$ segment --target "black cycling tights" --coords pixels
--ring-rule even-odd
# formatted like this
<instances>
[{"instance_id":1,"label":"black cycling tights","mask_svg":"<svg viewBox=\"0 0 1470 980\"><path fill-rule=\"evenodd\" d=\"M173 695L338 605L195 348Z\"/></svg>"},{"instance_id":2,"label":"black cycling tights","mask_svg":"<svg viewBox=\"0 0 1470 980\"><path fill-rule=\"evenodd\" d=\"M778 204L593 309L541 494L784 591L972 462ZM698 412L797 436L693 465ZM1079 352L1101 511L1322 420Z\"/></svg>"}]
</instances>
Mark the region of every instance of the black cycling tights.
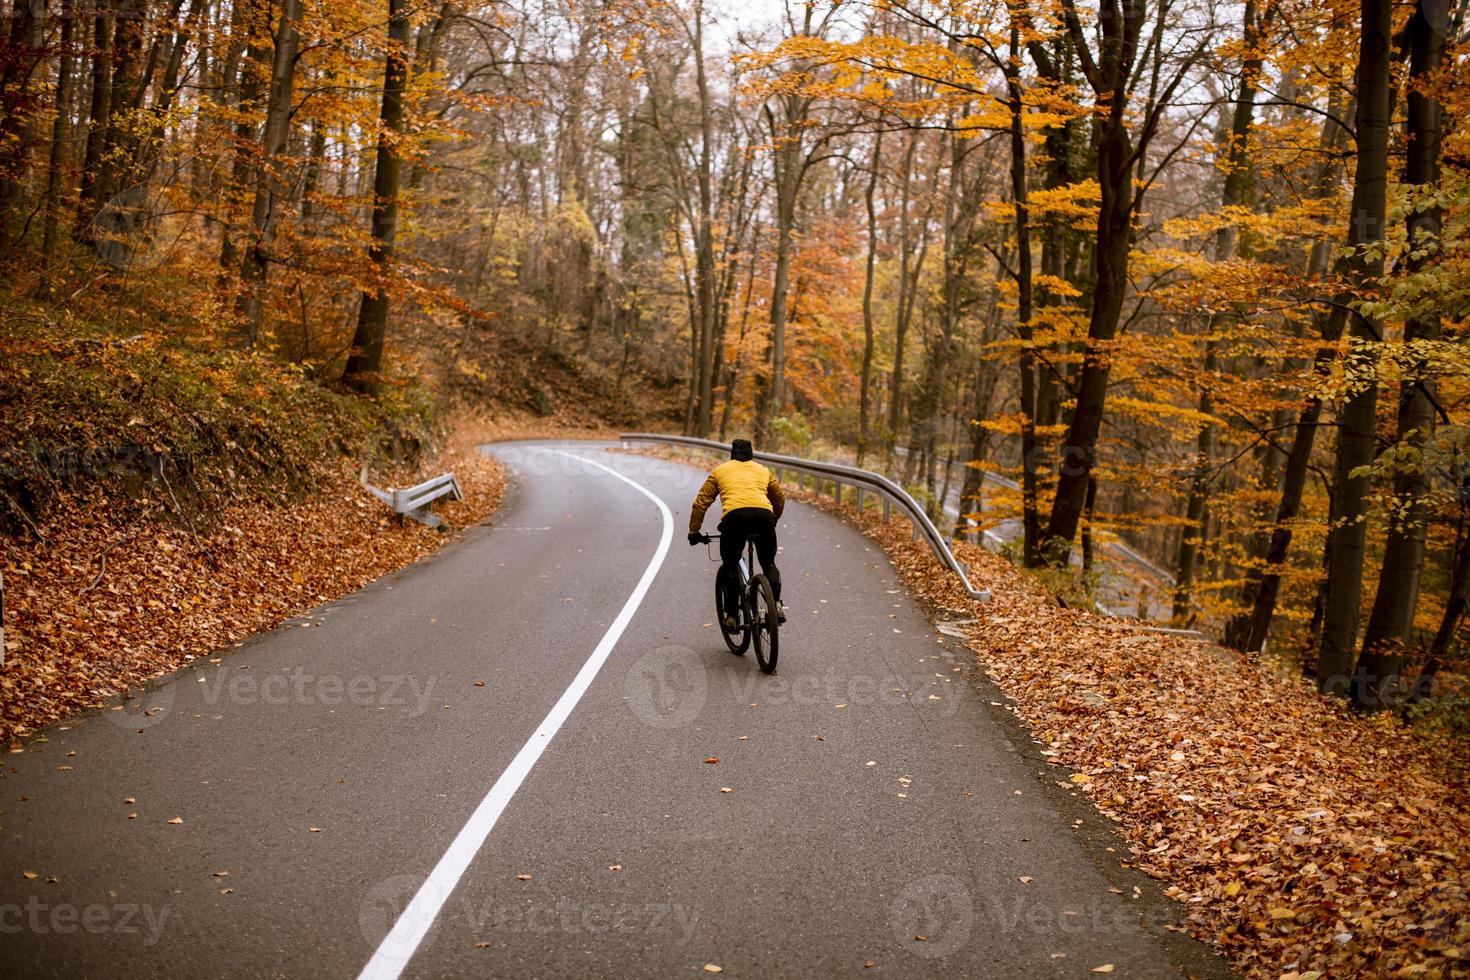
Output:
<instances>
[{"instance_id":1,"label":"black cycling tights","mask_svg":"<svg viewBox=\"0 0 1470 980\"><path fill-rule=\"evenodd\" d=\"M770 582L776 599L781 598L781 581L779 571L775 564L777 544L773 511L755 507L735 509L723 515L718 527L720 534L720 552L725 574L725 581L728 591L726 609L737 609L740 603L739 588L739 564L747 539L752 540L762 569Z\"/></svg>"}]
</instances>

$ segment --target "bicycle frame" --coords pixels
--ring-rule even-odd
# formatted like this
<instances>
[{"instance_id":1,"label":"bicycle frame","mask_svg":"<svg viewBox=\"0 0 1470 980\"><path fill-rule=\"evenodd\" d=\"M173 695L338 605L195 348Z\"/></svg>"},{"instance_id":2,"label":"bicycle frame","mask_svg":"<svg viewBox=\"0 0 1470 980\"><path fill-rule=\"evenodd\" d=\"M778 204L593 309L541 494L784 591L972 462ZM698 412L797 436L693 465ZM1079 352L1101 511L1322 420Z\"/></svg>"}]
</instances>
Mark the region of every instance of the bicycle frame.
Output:
<instances>
[{"instance_id":1,"label":"bicycle frame","mask_svg":"<svg viewBox=\"0 0 1470 980\"><path fill-rule=\"evenodd\" d=\"M753 574L754 562L754 558L753 541L747 541L745 555L740 561L741 577L742 590L748 588Z\"/></svg>"},{"instance_id":2,"label":"bicycle frame","mask_svg":"<svg viewBox=\"0 0 1470 980\"><path fill-rule=\"evenodd\" d=\"M748 589L754 573L755 557L753 540L746 540L745 555L739 560L742 594ZM706 544L717 542L722 538L722 534L702 535ZM717 561L722 563L722 559L711 559Z\"/></svg>"}]
</instances>

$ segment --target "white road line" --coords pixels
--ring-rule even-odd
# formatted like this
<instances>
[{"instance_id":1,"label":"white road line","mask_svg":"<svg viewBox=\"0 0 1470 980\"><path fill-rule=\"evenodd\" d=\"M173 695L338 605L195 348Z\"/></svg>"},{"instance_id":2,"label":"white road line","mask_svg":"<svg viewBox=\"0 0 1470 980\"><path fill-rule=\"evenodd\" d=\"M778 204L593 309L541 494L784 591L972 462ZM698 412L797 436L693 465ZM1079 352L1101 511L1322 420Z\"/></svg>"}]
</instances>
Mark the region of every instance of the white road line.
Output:
<instances>
[{"instance_id":1,"label":"white road line","mask_svg":"<svg viewBox=\"0 0 1470 980\"><path fill-rule=\"evenodd\" d=\"M618 615L562 696L491 788L359 974L359 980L396 980L404 970L447 900L510 801L543 752L591 684L645 596L665 558L673 536L673 517L664 502L649 489L608 467L589 458L555 450L547 450L600 469L638 490L655 503L662 517L661 540L648 566Z\"/></svg>"}]
</instances>

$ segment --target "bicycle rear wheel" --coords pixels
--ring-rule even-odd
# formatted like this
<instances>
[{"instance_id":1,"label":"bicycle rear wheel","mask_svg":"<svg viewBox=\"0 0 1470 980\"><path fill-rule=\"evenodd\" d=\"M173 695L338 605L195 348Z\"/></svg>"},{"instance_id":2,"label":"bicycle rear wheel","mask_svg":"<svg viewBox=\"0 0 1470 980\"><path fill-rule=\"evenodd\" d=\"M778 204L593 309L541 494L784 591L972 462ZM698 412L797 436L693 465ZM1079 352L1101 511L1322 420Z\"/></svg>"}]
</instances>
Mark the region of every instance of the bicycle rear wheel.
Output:
<instances>
[{"instance_id":1,"label":"bicycle rear wheel","mask_svg":"<svg viewBox=\"0 0 1470 980\"><path fill-rule=\"evenodd\" d=\"M740 625L733 632L727 629L724 622L726 613L725 606L725 569L722 564L717 571L715 583L717 622L729 650L736 655L743 655L750 643L751 632L744 622L745 618L739 609L734 610L733 614Z\"/></svg>"},{"instance_id":2,"label":"bicycle rear wheel","mask_svg":"<svg viewBox=\"0 0 1470 980\"><path fill-rule=\"evenodd\" d=\"M750 632L755 649L757 662L761 670L769 675L776 670L779 648L779 621L773 589L764 574L757 574L750 583L750 602L752 610L752 620Z\"/></svg>"}]
</instances>

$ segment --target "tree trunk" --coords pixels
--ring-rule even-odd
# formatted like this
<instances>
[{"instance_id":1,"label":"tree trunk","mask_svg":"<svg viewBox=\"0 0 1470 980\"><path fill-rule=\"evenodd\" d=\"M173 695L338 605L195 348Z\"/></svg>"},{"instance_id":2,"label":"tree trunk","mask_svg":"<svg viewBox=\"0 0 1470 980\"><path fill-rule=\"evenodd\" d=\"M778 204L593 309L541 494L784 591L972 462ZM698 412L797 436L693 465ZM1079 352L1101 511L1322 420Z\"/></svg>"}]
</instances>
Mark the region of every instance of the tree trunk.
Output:
<instances>
[{"instance_id":1,"label":"tree trunk","mask_svg":"<svg viewBox=\"0 0 1470 980\"><path fill-rule=\"evenodd\" d=\"M1038 546L1051 562L1065 567L1085 506L1100 431L1111 364L1110 342L1115 338L1126 293L1134 191L1131 142L1121 110L1103 128L1098 158L1098 175L1101 194L1094 257L1095 282L1084 361L1078 382L1075 408L1062 448L1059 478L1049 522Z\"/></svg>"},{"instance_id":2,"label":"tree trunk","mask_svg":"<svg viewBox=\"0 0 1470 980\"><path fill-rule=\"evenodd\" d=\"M1093 472L1111 365L1111 346L1117 332L1127 288L1135 194L1134 153L1129 127L1128 105L1138 40L1147 12L1146 4L1103 0L1100 21L1099 59L1093 63L1072 0L1064 0L1067 27L1100 109L1107 109L1098 122L1096 173L1101 193L1093 260L1095 281L1083 365L1077 382L1073 414L1061 450L1060 471L1049 522L1037 545L1048 560L1065 567L1086 504ZM1141 157L1149 130L1145 127L1138 152Z\"/></svg>"},{"instance_id":3,"label":"tree trunk","mask_svg":"<svg viewBox=\"0 0 1470 980\"><path fill-rule=\"evenodd\" d=\"M1374 457L1377 392L1377 343L1382 334L1378 323L1354 309L1350 314L1350 350L1345 367L1354 384L1339 415L1339 434L1334 476L1334 525L1328 536L1331 555L1327 578L1321 650L1318 665L1318 688L1325 693L1347 695L1351 686L1355 700L1369 698L1369 692L1350 678L1360 612L1366 527L1367 467ZM1383 272L1382 252L1370 255L1361 247L1381 243L1385 231L1392 5L1390 0L1362 0L1357 88L1357 168L1352 197L1349 242L1354 250L1344 259L1342 273L1369 288Z\"/></svg>"},{"instance_id":4,"label":"tree trunk","mask_svg":"<svg viewBox=\"0 0 1470 980\"><path fill-rule=\"evenodd\" d=\"M410 0L389 0L388 44L377 145L369 258L373 266L374 282L362 292L359 316L350 354L344 369L343 380L348 387L364 392L376 391L383 362L383 352L389 309L388 269L393 257L397 221L400 160L395 145L403 136L403 99L408 79L407 48L410 36Z\"/></svg>"},{"instance_id":5,"label":"tree trunk","mask_svg":"<svg viewBox=\"0 0 1470 980\"><path fill-rule=\"evenodd\" d=\"M757 411L757 439L763 443L770 440L770 420L783 414L785 399L785 339L788 314L790 263L802 171L800 125L805 119L804 103L795 95L784 96L786 128L794 131L783 133L767 110L773 137L785 140L774 150L777 236L770 311L769 381L766 395Z\"/></svg>"},{"instance_id":6,"label":"tree trunk","mask_svg":"<svg viewBox=\"0 0 1470 980\"><path fill-rule=\"evenodd\" d=\"M108 5L99 2L93 18L91 88L88 126L81 177L79 203L73 234L80 242L90 245L95 242L95 220L105 195L102 159L104 151L108 119L111 113L113 18Z\"/></svg>"},{"instance_id":7,"label":"tree trunk","mask_svg":"<svg viewBox=\"0 0 1470 980\"><path fill-rule=\"evenodd\" d=\"M704 0L695 0L692 13L695 23L692 40L700 114L701 144L697 167L699 218L696 246L696 282L699 342L696 369L698 376L697 398L698 402L694 434L700 437L708 436L712 423L715 379L714 353L716 312L715 305L715 271L713 236L713 198L711 184L711 165L714 138L710 96L703 49Z\"/></svg>"},{"instance_id":8,"label":"tree trunk","mask_svg":"<svg viewBox=\"0 0 1470 980\"><path fill-rule=\"evenodd\" d=\"M873 311L873 297L878 241L875 195L881 162L882 131L874 135L874 144L869 166L869 176L864 196L867 225L867 247L862 304L864 343L860 382L859 417L859 430L855 463L861 468L868 448L871 404L872 368L875 349L875 335Z\"/></svg>"},{"instance_id":9,"label":"tree trunk","mask_svg":"<svg viewBox=\"0 0 1470 980\"><path fill-rule=\"evenodd\" d=\"M14 0L10 5L8 34L0 35L0 242L6 242L20 233L12 218L12 212L20 198L30 163L34 134L28 132L35 108L30 89L30 82L45 53L43 42L45 4L29 0Z\"/></svg>"},{"instance_id":10,"label":"tree trunk","mask_svg":"<svg viewBox=\"0 0 1470 980\"><path fill-rule=\"evenodd\" d=\"M302 0L284 0L275 39L271 81L262 144L262 157L257 166L251 242L245 252L240 274L242 286L235 307L243 320L245 346L252 346L258 341L278 199L286 189L280 175L285 166L284 156L289 136L300 21L303 9Z\"/></svg>"},{"instance_id":11,"label":"tree trunk","mask_svg":"<svg viewBox=\"0 0 1470 980\"><path fill-rule=\"evenodd\" d=\"M55 96L56 115L53 124L50 148L41 255L42 283L39 291L43 296L50 293L49 272L54 261L59 241L60 223L60 205L64 187L68 145L71 137L70 119L74 84L74 62L73 51L77 21L72 0L63 0L61 11L61 27Z\"/></svg>"},{"instance_id":12,"label":"tree trunk","mask_svg":"<svg viewBox=\"0 0 1470 980\"><path fill-rule=\"evenodd\" d=\"M1452 560L1451 575L1446 605L1423 667L1414 682L1409 695L1409 703L1421 703L1433 697L1434 680L1470 603L1466 601L1470 588L1470 525L1466 519L1467 508L1464 502L1470 498L1470 488L1462 483L1460 489L1462 505Z\"/></svg>"},{"instance_id":13,"label":"tree trunk","mask_svg":"<svg viewBox=\"0 0 1470 980\"><path fill-rule=\"evenodd\" d=\"M978 525L978 520L972 520L965 515L975 515L977 519L983 510L983 463L987 460L991 432L982 422L989 417L991 404L999 374L998 365L982 359L976 370L972 395L969 454L966 463L954 533L958 539ZM999 288L993 288L985 331L980 340L985 344L994 338L1000 322Z\"/></svg>"},{"instance_id":14,"label":"tree trunk","mask_svg":"<svg viewBox=\"0 0 1470 980\"><path fill-rule=\"evenodd\" d=\"M1085 575L1093 569L1095 552L1094 545L1093 519L1097 487L1097 481L1095 476L1090 476L1087 483L1084 499L1082 531L1081 537L1082 553L1082 569Z\"/></svg>"},{"instance_id":15,"label":"tree trunk","mask_svg":"<svg viewBox=\"0 0 1470 980\"><path fill-rule=\"evenodd\" d=\"M1377 590L1355 675L1355 701L1361 709L1378 710L1401 699L1403 653L1412 632L1424 555L1427 518L1426 501L1431 489L1428 467L1422 463L1423 449L1434 436L1436 395L1432 375L1422 356L1411 354L1415 361L1400 387L1397 425L1399 446L1418 454L1418 460L1406 462L1394 481L1394 502ZM1441 107L1432 87L1442 64L1447 19L1444 5L1420 0L1409 22L1410 66L1408 89L1408 132L1405 183L1420 193L1434 193L1439 187L1441 128ZM1442 223L1441 208L1435 206L1409 212L1407 273L1412 277L1436 262ZM1439 339L1440 316L1432 312L1407 320L1402 334L1405 346Z\"/></svg>"},{"instance_id":16,"label":"tree trunk","mask_svg":"<svg viewBox=\"0 0 1470 980\"><path fill-rule=\"evenodd\" d=\"M938 458L938 433L942 412L949 365L954 356L954 336L958 319L958 302L962 276L961 253L962 225L967 225L968 208L957 208L963 189L963 158L958 139L951 138L949 191L945 196L943 278L940 318L940 336L930 344L925 361L925 368L910 415L910 436L908 464L921 463L925 486L929 493L928 508L931 518L938 516L940 503L934 499L935 471Z\"/></svg>"},{"instance_id":17,"label":"tree trunk","mask_svg":"<svg viewBox=\"0 0 1470 980\"><path fill-rule=\"evenodd\" d=\"M107 201L135 183L131 137L127 115L140 107L144 93L145 62L144 57L146 0L120 0L116 4L112 43L113 69L111 84L110 111L104 128L101 162L102 208L108 207ZM114 207L121 211L126 207L124 200L115 200Z\"/></svg>"},{"instance_id":18,"label":"tree trunk","mask_svg":"<svg viewBox=\"0 0 1470 980\"><path fill-rule=\"evenodd\" d=\"M1243 41L1245 48L1240 85L1235 103L1225 157L1225 176L1221 199L1222 210L1250 205L1252 181L1248 143L1254 113L1257 81L1263 65L1260 24L1255 0L1247 0L1243 14ZM1194 579L1205 532L1215 428L1213 421L1202 422L1197 438L1197 457L1186 508L1186 520L1179 547L1172 615L1177 624L1188 620L1192 611ZM1215 312L1208 323L1203 375L1197 408L1203 417L1213 414L1212 379L1218 369L1217 352L1213 339L1231 318L1226 312ZM1235 258L1239 237L1232 218L1216 235L1214 246L1215 262L1225 263Z\"/></svg>"},{"instance_id":19,"label":"tree trunk","mask_svg":"<svg viewBox=\"0 0 1470 980\"><path fill-rule=\"evenodd\" d=\"M313 121L310 133L308 159L302 185L300 211L301 226L308 231L312 229L318 209L314 198L320 187L322 169L324 165L327 141L325 128L320 121ZM484 278L482 269L479 278Z\"/></svg>"},{"instance_id":20,"label":"tree trunk","mask_svg":"<svg viewBox=\"0 0 1470 980\"><path fill-rule=\"evenodd\" d=\"M1214 448L1214 426L1207 422L1201 424L1197 437L1197 453L1186 506L1185 523L1181 531L1176 567L1176 579L1173 599L1172 618L1176 625L1184 625L1192 613L1194 580L1204 536L1209 490L1209 476ZM1215 345L1212 340L1207 342L1197 410L1203 415L1212 414L1213 406L1210 390L1212 379L1219 369ZM1212 336L1215 325L1213 316L1209 327Z\"/></svg>"},{"instance_id":21,"label":"tree trunk","mask_svg":"<svg viewBox=\"0 0 1470 980\"><path fill-rule=\"evenodd\" d=\"M900 209L899 228L900 258L897 302L896 307L893 367L890 382L887 427L885 441L890 462L897 437L903 396L903 370L910 309L909 297L912 290L910 267L913 251L909 222L912 188L912 169L918 141L918 131L911 131L903 159L900 190ZM924 252L922 246L916 267L922 268Z\"/></svg>"},{"instance_id":22,"label":"tree trunk","mask_svg":"<svg viewBox=\"0 0 1470 980\"><path fill-rule=\"evenodd\" d=\"M1322 410L1321 399L1310 395L1301 407L1293 431L1293 440L1282 467L1280 495L1270 532L1256 548L1260 555L1260 565L1249 569L1241 593L1241 610L1227 624L1224 639L1226 646L1243 651L1260 651L1268 636L1280 588L1280 579L1294 533L1292 524L1298 512ZM1326 377L1336 356L1336 346L1346 321L1343 312L1335 308L1330 313L1316 317L1322 343L1315 355L1309 390L1316 390ZM1319 145L1326 160L1314 183L1319 197L1329 197L1340 173L1336 160L1347 133L1331 117L1323 123ZM1327 269L1331 249L1328 242L1318 241L1311 248L1307 266L1308 277L1321 276ZM1343 106L1335 99L1329 101L1329 110L1337 117Z\"/></svg>"},{"instance_id":23,"label":"tree trunk","mask_svg":"<svg viewBox=\"0 0 1470 980\"><path fill-rule=\"evenodd\" d=\"M252 116L261 94L259 67L266 57L266 46L263 42L264 19L269 7L264 0L238 0L232 10L232 40L225 81L227 88L233 88L238 119L235 125L229 175L222 193L221 207L224 213L221 235L220 262L222 283L230 283L240 268L239 248L236 238L243 187L253 171L249 148L255 143L255 126ZM236 42L234 36L237 31L243 41Z\"/></svg>"},{"instance_id":24,"label":"tree trunk","mask_svg":"<svg viewBox=\"0 0 1470 980\"><path fill-rule=\"evenodd\" d=\"M1010 31L1010 56L1005 66L1010 108L1010 172L1017 248L1016 271L1017 291L1017 331L1021 344L1019 363L1019 390L1021 425L1023 532L1023 562L1027 568L1039 566L1038 547L1040 529L1036 461L1037 449L1036 424L1036 356L1033 325L1033 270L1031 248L1022 92L1019 25L1013 16Z\"/></svg>"}]
</instances>

